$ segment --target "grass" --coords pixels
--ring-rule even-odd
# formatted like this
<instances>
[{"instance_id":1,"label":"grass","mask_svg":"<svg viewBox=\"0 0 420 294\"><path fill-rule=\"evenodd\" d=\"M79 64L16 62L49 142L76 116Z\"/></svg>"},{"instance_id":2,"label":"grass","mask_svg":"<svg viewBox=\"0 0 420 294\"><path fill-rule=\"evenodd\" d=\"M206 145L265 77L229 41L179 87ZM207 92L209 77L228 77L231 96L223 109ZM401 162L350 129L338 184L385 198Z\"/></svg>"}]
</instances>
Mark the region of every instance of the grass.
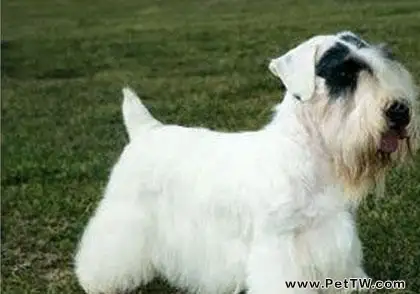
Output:
<instances>
[{"instance_id":1,"label":"grass","mask_svg":"<svg viewBox=\"0 0 420 294\"><path fill-rule=\"evenodd\" d=\"M415 0L390 1L278 0L249 1L245 0L167 1L141 0L111 1L82 1L11 0L2 2L2 55L1 59L2 89L2 231L2 291L7 294L38 293L82 293L72 273L72 256L83 228L100 197L112 165L127 140L122 124L120 111L121 87L127 83L137 90L154 115L165 122L207 127L220 130L256 129L267 122L271 107L280 100L279 84L267 71L267 60L312 35L350 29L374 41L386 41L394 47L396 55L405 61L417 80L420 76L420 2ZM420 156L413 167L397 170L389 178L386 198L375 201L369 199L360 210L358 225L364 246L366 270L376 279L403 279L408 283L405 291L389 291L384 293L420 293ZM157 282L149 287L149 293L176 293L163 283Z\"/></svg>"}]
</instances>

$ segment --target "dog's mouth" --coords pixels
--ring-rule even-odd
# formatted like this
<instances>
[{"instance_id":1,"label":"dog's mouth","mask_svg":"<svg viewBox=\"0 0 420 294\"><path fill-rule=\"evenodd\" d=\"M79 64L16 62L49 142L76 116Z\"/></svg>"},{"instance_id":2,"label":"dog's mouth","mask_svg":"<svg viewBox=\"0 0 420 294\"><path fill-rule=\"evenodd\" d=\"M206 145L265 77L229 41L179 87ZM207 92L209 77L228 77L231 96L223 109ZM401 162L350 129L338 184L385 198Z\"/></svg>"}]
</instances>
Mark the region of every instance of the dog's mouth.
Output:
<instances>
[{"instance_id":1,"label":"dog's mouth","mask_svg":"<svg viewBox=\"0 0 420 294\"><path fill-rule=\"evenodd\" d=\"M408 137L406 129L394 130L396 129L389 129L389 130L382 134L382 136L379 145L379 151L381 151L385 153L392 153L396 151L398 149L400 141L405 139Z\"/></svg>"}]
</instances>

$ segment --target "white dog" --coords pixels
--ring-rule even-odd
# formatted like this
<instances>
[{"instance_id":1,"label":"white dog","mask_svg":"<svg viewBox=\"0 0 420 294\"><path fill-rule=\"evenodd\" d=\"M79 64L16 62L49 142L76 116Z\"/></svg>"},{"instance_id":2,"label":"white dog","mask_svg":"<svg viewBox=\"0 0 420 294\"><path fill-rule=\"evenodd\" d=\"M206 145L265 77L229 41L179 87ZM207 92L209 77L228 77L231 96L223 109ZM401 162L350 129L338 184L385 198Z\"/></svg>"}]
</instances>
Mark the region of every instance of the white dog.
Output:
<instances>
[{"instance_id":1,"label":"white dog","mask_svg":"<svg viewBox=\"0 0 420 294\"><path fill-rule=\"evenodd\" d=\"M164 124L153 118L131 90L124 89L123 116L130 140L112 171L103 199L87 227L81 240L75 262L77 278L87 293L121 293L145 284L157 276L162 276L172 284L193 293L238 293L245 290L250 294L318 293L318 289L287 289L286 281L356 278L364 276L361 247L351 210L374 186L382 181L386 171L395 163L409 157L419 133L415 87L408 71L381 47L370 45L349 31L337 34L313 37L284 55L271 61L269 69L283 81L287 91L282 103L277 106L273 120L260 131L229 133Z\"/></svg>"}]
</instances>

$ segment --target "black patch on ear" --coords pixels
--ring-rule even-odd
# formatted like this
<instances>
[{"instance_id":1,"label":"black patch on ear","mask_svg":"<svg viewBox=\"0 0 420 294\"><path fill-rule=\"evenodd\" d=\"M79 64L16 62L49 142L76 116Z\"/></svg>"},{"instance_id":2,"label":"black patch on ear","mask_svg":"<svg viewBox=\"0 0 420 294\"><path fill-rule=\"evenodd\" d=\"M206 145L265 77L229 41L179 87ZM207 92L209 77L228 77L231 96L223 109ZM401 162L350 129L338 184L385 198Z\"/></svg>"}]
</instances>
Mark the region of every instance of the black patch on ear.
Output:
<instances>
[{"instance_id":1,"label":"black patch on ear","mask_svg":"<svg viewBox=\"0 0 420 294\"><path fill-rule=\"evenodd\" d=\"M356 89L359 75L362 70L372 72L372 69L363 61L352 56L349 48L341 43L336 43L335 45L325 52L316 66L316 75L325 79L325 83L329 91L330 97L337 98L346 93L353 93Z\"/></svg>"},{"instance_id":2,"label":"black patch on ear","mask_svg":"<svg viewBox=\"0 0 420 294\"><path fill-rule=\"evenodd\" d=\"M360 49L361 48L365 48L369 46L368 43L354 35L348 34L346 34L342 36L341 35L340 39L355 46Z\"/></svg>"}]
</instances>

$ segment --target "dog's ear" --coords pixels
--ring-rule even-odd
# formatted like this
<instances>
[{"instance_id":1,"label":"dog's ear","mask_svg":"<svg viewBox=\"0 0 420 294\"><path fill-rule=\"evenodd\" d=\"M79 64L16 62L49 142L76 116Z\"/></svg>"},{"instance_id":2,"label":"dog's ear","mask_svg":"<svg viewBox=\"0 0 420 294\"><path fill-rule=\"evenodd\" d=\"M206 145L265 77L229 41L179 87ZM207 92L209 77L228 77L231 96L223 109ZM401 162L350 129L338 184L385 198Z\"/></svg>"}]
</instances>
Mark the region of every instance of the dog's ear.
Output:
<instances>
[{"instance_id":1,"label":"dog's ear","mask_svg":"<svg viewBox=\"0 0 420 294\"><path fill-rule=\"evenodd\" d=\"M287 90L298 98L303 101L309 100L313 95L315 88L315 71L316 55L318 47L326 38L322 36L318 36L310 39L278 58L272 59L269 65L269 70L276 76L280 78Z\"/></svg>"}]
</instances>

